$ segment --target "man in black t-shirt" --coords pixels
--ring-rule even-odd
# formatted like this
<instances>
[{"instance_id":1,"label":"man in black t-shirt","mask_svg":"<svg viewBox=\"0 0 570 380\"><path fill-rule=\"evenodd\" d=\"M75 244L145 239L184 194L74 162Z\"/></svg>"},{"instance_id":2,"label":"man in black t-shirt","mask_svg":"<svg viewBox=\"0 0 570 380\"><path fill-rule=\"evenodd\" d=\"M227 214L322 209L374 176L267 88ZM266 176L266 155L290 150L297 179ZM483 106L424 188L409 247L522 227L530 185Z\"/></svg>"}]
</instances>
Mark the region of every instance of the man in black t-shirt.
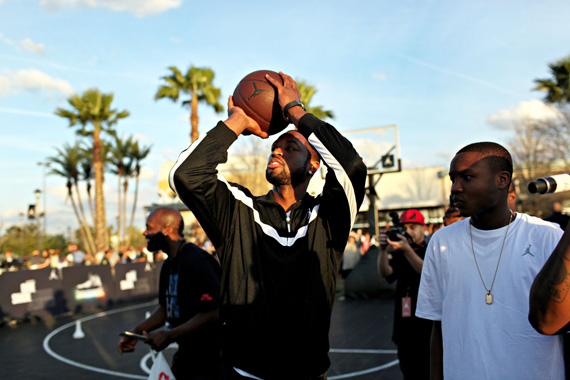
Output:
<instances>
[{"instance_id":1,"label":"man in black t-shirt","mask_svg":"<svg viewBox=\"0 0 570 380\"><path fill-rule=\"evenodd\" d=\"M394 321L393 340L398 348L398 355L401 370L405 380L415 379L429 379L430 373L429 361L430 357L430 341L432 322L415 317L415 311L423 261L427 245L424 233L425 224L423 215L417 210L411 209L404 212L399 218L408 236L397 234L399 240L390 240L386 231L381 232L379 237L380 251L378 258L379 273L391 283L397 280ZM390 251L392 258L387 258Z\"/></svg>"},{"instance_id":2,"label":"man in black t-shirt","mask_svg":"<svg viewBox=\"0 0 570 380\"><path fill-rule=\"evenodd\" d=\"M158 208L148 217L144 234L149 252L164 251L168 256L161 269L159 287L159 305L152 315L132 330L135 334L143 334L149 338L145 342L157 351L161 351L171 343L178 342L179 349L174 356L172 370L176 379L207 380L216 379L218 375L219 349L220 332L219 323L220 268L218 263L210 254L191 243L187 243L182 237L183 221L179 212L169 208ZM137 340L123 337L119 343L119 352L132 352ZM166 324L167 328L155 331Z\"/></svg>"}]
</instances>

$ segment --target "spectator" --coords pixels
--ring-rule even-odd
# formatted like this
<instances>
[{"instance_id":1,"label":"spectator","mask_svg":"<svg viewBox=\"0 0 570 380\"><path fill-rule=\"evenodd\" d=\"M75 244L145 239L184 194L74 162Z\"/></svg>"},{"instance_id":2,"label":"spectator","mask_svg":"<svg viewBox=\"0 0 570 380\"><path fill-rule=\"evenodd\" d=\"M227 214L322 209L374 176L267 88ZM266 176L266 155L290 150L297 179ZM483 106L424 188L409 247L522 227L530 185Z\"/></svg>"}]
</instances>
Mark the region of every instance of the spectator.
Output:
<instances>
[{"instance_id":1,"label":"spectator","mask_svg":"<svg viewBox=\"0 0 570 380\"><path fill-rule=\"evenodd\" d=\"M74 244L69 244L68 249L69 253L67 258L68 262L72 265L81 265L85 264L86 258L86 254L78 248L78 246Z\"/></svg>"},{"instance_id":2,"label":"spectator","mask_svg":"<svg viewBox=\"0 0 570 380\"><path fill-rule=\"evenodd\" d=\"M34 250L29 258L27 262L28 268L29 270L41 269L45 268L49 266L49 261L44 258L43 255L41 255L39 250Z\"/></svg>"},{"instance_id":3,"label":"spectator","mask_svg":"<svg viewBox=\"0 0 570 380\"><path fill-rule=\"evenodd\" d=\"M356 240L357 236L353 231L349 235L347 243L344 251L342 264L342 268L340 272L343 279L346 279L352 270L357 264L360 260L361 256L361 252L356 244Z\"/></svg>"},{"instance_id":4,"label":"spectator","mask_svg":"<svg viewBox=\"0 0 570 380\"><path fill-rule=\"evenodd\" d=\"M59 269L61 267L61 263L60 259L59 250L53 249L49 249L49 265L52 269L55 268Z\"/></svg>"},{"instance_id":5,"label":"spectator","mask_svg":"<svg viewBox=\"0 0 570 380\"><path fill-rule=\"evenodd\" d=\"M113 249L109 248L104 252L104 256L103 257L99 263L101 265L109 265L113 267L115 263L112 261L113 251L114 253Z\"/></svg>"},{"instance_id":6,"label":"spectator","mask_svg":"<svg viewBox=\"0 0 570 380\"><path fill-rule=\"evenodd\" d=\"M453 206L449 206L445 212L443 219L444 226L447 226L464 219L461 215L458 208Z\"/></svg>"},{"instance_id":7,"label":"spectator","mask_svg":"<svg viewBox=\"0 0 570 380\"><path fill-rule=\"evenodd\" d=\"M393 332L392 339L397 346L400 365L405 380L420 379L429 379L430 370L430 342L432 323L415 316L416 305L421 273L427 244L426 245L424 231L425 221L423 216L419 210L411 209L401 214L400 221L405 229L406 236L399 234L395 240L389 239L387 231L381 231L379 238L380 249L378 259L379 273L390 283L397 281ZM388 260L388 252L392 253L392 258Z\"/></svg>"},{"instance_id":8,"label":"spectator","mask_svg":"<svg viewBox=\"0 0 570 380\"><path fill-rule=\"evenodd\" d=\"M134 333L147 335L146 343L158 352L164 349L171 343L177 342L179 347L173 358L172 371L176 379L205 380L217 380L219 355L219 312L220 268L216 261L207 253L191 243L187 243L182 236L184 225L183 220L179 212L173 209L162 207L153 211L148 217L144 234L147 240L148 249L153 252L161 251L168 252L169 257L161 268L159 284L159 305L151 316L144 320L133 329ZM122 337L118 346L120 353L133 351L136 343L135 339ZM157 330L166 323L167 330Z\"/></svg>"},{"instance_id":9,"label":"spectator","mask_svg":"<svg viewBox=\"0 0 570 380\"><path fill-rule=\"evenodd\" d=\"M7 250L1 266L4 269L9 271L13 271L18 269L19 263L18 259L14 257L13 252L9 250Z\"/></svg>"},{"instance_id":10,"label":"spectator","mask_svg":"<svg viewBox=\"0 0 570 380\"><path fill-rule=\"evenodd\" d=\"M560 238L562 231L551 224L525 214L511 212L507 199L513 168L511 156L505 148L495 143L483 142L469 145L460 150L451 161L450 170L452 200L466 218L438 231L429 242L423 266L416 313L418 317L434 321L431 349L431 379L489 380L494 379L543 379L560 380L565 379L562 338L543 336L535 331L528 321L530 288L533 280L544 264Z\"/></svg>"},{"instance_id":11,"label":"spectator","mask_svg":"<svg viewBox=\"0 0 570 380\"><path fill-rule=\"evenodd\" d=\"M560 203L561 202L553 202L552 207L552 214L545 219L547 221L558 224L562 230L565 230L567 226L570 219L568 215L562 213L562 207Z\"/></svg>"},{"instance_id":12,"label":"spectator","mask_svg":"<svg viewBox=\"0 0 570 380\"><path fill-rule=\"evenodd\" d=\"M363 255L370 249L371 241L370 233L366 232L361 236L360 245L361 255Z\"/></svg>"}]
</instances>

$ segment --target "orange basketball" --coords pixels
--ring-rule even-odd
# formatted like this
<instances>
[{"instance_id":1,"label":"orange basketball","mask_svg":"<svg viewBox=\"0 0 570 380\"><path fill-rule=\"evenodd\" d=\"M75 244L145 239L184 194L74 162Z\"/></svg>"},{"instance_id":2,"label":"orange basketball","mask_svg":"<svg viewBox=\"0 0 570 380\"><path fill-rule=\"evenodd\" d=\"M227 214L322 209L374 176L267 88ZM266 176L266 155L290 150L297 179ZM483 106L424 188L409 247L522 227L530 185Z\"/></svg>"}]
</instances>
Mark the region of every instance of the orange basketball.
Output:
<instances>
[{"instance_id":1,"label":"orange basketball","mask_svg":"<svg viewBox=\"0 0 570 380\"><path fill-rule=\"evenodd\" d=\"M276 72L268 70L260 70L251 73L244 77L238 84L233 94L233 99L234 105L243 109L246 114L257 122L262 129L270 135L276 134L284 129L290 123L283 118L282 111L278 101L277 91L273 86L265 77L266 74L283 83L281 76Z\"/></svg>"}]
</instances>

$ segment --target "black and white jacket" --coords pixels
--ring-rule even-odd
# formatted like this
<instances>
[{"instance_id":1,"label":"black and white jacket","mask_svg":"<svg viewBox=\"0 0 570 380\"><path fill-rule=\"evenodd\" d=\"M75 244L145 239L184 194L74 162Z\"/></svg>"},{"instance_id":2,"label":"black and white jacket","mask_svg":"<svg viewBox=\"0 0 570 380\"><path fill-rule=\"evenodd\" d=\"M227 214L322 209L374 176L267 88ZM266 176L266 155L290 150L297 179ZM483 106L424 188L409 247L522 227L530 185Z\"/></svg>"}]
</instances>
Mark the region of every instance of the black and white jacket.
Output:
<instances>
[{"instance_id":1,"label":"black and white jacket","mask_svg":"<svg viewBox=\"0 0 570 380\"><path fill-rule=\"evenodd\" d=\"M308 113L300 120L298 129L319 153L328 169L323 192L317 197L306 195L291 208L289 217L270 192L264 196L254 196L244 187L227 181L216 170L216 166L227 161L227 151L237 136L222 122L183 151L170 173L170 186L195 215L214 245L222 263L222 302L221 317L223 324L222 357L225 363L266 380L286 378L307 379L323 374L330 366L328 334L335 293L337 275L348 236L365 193L366 166L349 141L333 127Z\"/></svg>"}]
</instances>

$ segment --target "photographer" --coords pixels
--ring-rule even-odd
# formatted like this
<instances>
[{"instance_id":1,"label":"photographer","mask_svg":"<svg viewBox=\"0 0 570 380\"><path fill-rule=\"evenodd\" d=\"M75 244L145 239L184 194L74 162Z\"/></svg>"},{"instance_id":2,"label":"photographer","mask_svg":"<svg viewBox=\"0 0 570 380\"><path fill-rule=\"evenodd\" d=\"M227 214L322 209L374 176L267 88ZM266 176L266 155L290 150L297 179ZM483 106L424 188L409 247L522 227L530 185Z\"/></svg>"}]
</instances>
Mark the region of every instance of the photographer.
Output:
<instances>
[{"instance_id":1,"label":"photographer","mask_svg":"<svg viewBox=\"0 0 570 380\"><path fill-rule=\"evenodd\" d=\"M429 379L430 341L432 322L415 317L415 311L423 261L427 245L424 235L425 224L423 215L417 210L411 209L404 212L398 221L397 214L393 215L393 226L390 230L381 232L379 237L380 251L378 258L379 273L391 283L397 280L395 305L394 326L392 340L397 345L400 367L405 379ZM392 257L388 258L389 252Z\"/></svg>"}]
</instances>

